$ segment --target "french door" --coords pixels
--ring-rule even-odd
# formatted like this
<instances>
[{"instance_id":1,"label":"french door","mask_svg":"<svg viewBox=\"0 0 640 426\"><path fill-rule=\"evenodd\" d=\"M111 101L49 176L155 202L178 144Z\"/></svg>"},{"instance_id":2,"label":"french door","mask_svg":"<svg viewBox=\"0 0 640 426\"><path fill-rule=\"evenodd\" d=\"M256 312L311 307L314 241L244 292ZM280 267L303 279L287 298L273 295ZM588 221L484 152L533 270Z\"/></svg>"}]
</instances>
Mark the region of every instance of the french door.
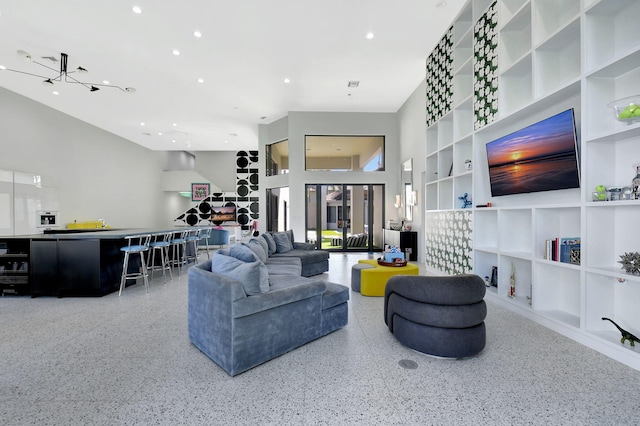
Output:
<instances>
[{"instance_id":1,"label":"french door","mask_svg":"<svg viewBox=\"0 0 640 426\"><path fill-rule=\"evenodd\" d=\"M306 240L325 250L370 252L382 250L383 244L383 237L382 232L384 220L384 185L368 184L364 185L350 184L307 184L306 189Z\"/></svg>"}]
</instances>

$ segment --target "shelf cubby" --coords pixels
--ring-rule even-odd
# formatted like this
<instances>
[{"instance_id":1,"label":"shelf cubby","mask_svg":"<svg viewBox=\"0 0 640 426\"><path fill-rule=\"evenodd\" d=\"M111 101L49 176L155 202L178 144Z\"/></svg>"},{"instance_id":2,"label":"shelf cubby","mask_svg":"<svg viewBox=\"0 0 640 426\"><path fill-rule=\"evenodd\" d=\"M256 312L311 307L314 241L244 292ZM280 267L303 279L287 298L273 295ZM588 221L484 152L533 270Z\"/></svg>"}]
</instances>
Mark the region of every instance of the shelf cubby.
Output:
<instances>
[{"instance_id":1,"label":"shelf cubby","mask_svg":"<svg viewBox=\"0 0 640 426\"><path fill-rule=\"evenodd\" d=\"M474 242L475 250L479 250L484 251L488 250L494 252L498 250L498 237L499 233L498 222L498 211L494 209L478 209L476 208L474 212Z\"/></svg>"},{"instance_id":2,"label":"shelf cubby","mask_svg":"<svg viewBox=\"0 0 640 426\"><path fill-rule=\"evenodd\" d=\"M453 179L448 177L447 179L439 182L438 187L438 204L440 210L449 210L453 209Z\"/></svg>"},{"instance_id":3,"label":"shelf cubby","mask_svg":"<svg viewBox=\"0 0 640 426\"><path fill-rule=\"evenodd\" d=\"M533 97L532 82L532 62L531 51L525 55L516 63L499 76L499 85L500 89L498 93L499 103L499 113L501 117L509 114L520 109L531 102Z\"/></svg>"},{"instance_id":4,"label":"shelf cubby","mask_svg":"<svg viewBox=\"0 0 640 426\"><path fill-rule=\"evenodd\" d=\"M535 84L536 98L555 91L569 82L580 78L581 73L580 22L579 16L574 18L568 25L562 28L554 35L546 40L535 49Z\"/></svg>"},{"instance_id":5,"label":"shelf cubby","mask_svg":"<svg viewBox=\"0 0 640 426\"><path fill-rule=\"evenodd\" d=\"M454 107L459 107L461 104L469 101L473 94L473 70L472 59L468 58L466 62L463 64L462 68L455 73L453 82L454 86L453 99Z\"/></svg>"},{"instance_id":6,"label":"shelf cubby","mask_svg":"<svg viewBox=\"0 0 640 426\"><path fill-rule=\"evenodd\" d=\"M531 51L532 47L531 22L531 7L530 3L525 3L516 13L499 31L498 53L499 69L502 71L510 68L524 56Z\"/></svg>"},{"instance_id":7,"label":"shelf cubby","mask_svg":"<svg viewBox=\"0 0 640 426\"><path fill-rule=\"evenodd\" d=\"M499 237L499 243L500 251L513 256L516 255L522 257L530 257L532 253L533 242L532 235L532 228L533 224L532 215L532 210L528 208L522 209L501 209L499 212L500 230Z\"/></svg>"},{"instance_id":8,"label":"shelf cubby","mask_svg":"<svg viewBox=\"0 0 640 426\"><path fill-rule=\"evenodd\" d=\"M425 210L438 210L438 187L437 183L430 183L425 186Z\"/></svg>"},{"instance_id":9,"label":"shelf cubby","mask_svg":"<svg viewBox=\"0 0 640 426\"><path fill-rule=\"evenodd\" d=\"M580 0L564 0L560 2L556 0L536 0L533 12L533 26L534 44L538 44L544 42L556 34L568 24L579 20L580 8Z\"/></svg>"},{"instance_id":10,"label":"shelf cubby","mask_svg":"<svg viewBox=\"0 0 640 426\"><path fill-rule=\"evenodd\" d=\"M453 174L455 176L469 172L465 167L465 162L468 160L472 160L473 156L473 141L471 135L469 135L455 143L453 147L453 165L454 163Z\"/></svg>"},{"instance_id":11,"label":"shelf cubby","mask_svg":"<svg viewBox=\"0 0 640 426\"><path fill-rule=\"evenodd\" d=\"M453 115L451 111L438 121L438 146L440 150L447 147L453 143Z\"/></svg>"},{"instance_id":12,"label":"shelf cubby","mask_svg":"<svg viewBox=\"0 0 640 426\"><path fill-rule=\"evenodd\" d=\"M425 173L426 183L434 182L439 179L438 170L438 154L436 153L428 156L426 160L426 170L429 171Z\"/></svg>"},{"instance_id":13,"label":"shelf cubby","mask_svg":"<svg viewBox=\"0 0 640 426\"><path fill-rule=\"evenodd\" d=\"M612 272L620 271L620 255L628 252L638 252L638 241L640 241L640 226L638 226L638 209L640 202L636 201L621 201L619 202L606 202L596 203L586 211L586 226L589 231L590 235L584 248L586 255L586 266Z\"/></svg>"},{"instance_id":14,"label":"shelf cubby","mask_svg":"<svg viewBox=\"0 0 640 426\"><path fill-rule=\"evenodd\" d=\"M551 207L549 208L541 208L535 209L535 259L544 259L545 247L545 241L557 238L581 238L581 213L579 207Z\"/></svg>"},{"instance_id":15,"label":"shelf cubby","mask_svg":"<svg viewBox=\"0 0 640 426\"><path fill-rule=\"evenodd\" d=\"M454 203L454 209L463 209L463 201L458 198L461 197L466 193L468 195L468 199L472 200L472 177L471 173L465 173L465 174L454 177L454 185L453 189Z\"/></svg>"},{"instance_id":16,"label":"shelf cubby","mask_svg":"<svg viewBox=\"0 0 640 426\"><path fill-rule=\"evenodd\" d=\"M638 47L638 39L632 35L638 32L638 16L640 16L640 3L636 0L600 0L586 11L586 66L588 72L601 66L601 64L608 63L625 56Z\"/></svg>"},{"instance_id":17,"label":"shelf cubby","mask_svg":"<svg viewBox=\"0 0 640 426\"><path fill-rule=\"evenodd\" d=\"M512 271L515 277L515 297L510 297L510 299L519 304L525 306L530 307L529 302L530 300L532 280L532 266L531 261L511 256L503 256L500 256L498 270L498 293L502 296L509 296L511 284Z\"/></svg>"},{"instance_id":18,"label":"shelf cubby","mask_svg":"<svg viewBox=\"0 0 640 426\"><path fill-rule=\"evenodd\" d=\"M580 328L581 277L579 268L569 268L563 267L563 264L553 263L542 263L538 262L535 266L534 281L532 296L532 305L535 310L543 313L547 316L565 323L573 327Z\"/></svg>"},{"instance_id":19,"label":"shelf cubby","mask_svg":"<svg viewBox=\"0 0 640 426\"><path fill-rule=\"evenodd\" d=\"M604 316L617 322L619 326L636 335L640 333L637 318L637 307L640 302L640 283L627 281L621 283L615 278L594 273L586 273L586 283L587 301L585 319L585 327L587 331L615 345L622 347L640 354L640 346L631 347L628 342L621 344L621 333L610 322L602 320Z\"/></svg>"},{"instance_id":20,"label":"shelf cubby","mask_svg":"<svg viewBox=\"0 0 640 426\"><path fill-rule=\"evenodd\" d=\"M427 136L426 140L427 144L426 150L427 156L437 152L438 148L438 123L431 125L427 130Z\"/></svg>"}]
</instances>

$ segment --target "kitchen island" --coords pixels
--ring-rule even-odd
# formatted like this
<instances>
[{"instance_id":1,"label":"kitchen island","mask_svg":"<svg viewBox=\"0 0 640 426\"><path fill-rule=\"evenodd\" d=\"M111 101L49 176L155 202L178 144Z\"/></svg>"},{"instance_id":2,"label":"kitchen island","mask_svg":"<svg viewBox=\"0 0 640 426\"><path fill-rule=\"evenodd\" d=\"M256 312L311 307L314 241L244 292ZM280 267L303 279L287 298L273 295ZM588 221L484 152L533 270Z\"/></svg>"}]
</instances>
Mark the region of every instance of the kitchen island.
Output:
<instances>
[{"instance_id":1,"label":"kitchen island","mask_svg":"<svg viewBox=\"0 0 640 426\"><path fill-rule=\"evenodd\" d=\"M18 294L35 296L102 296L118 290L122 271L123 254L119 249L126 245L125 237L130 235L162 233L181 230L179 227L168 229L101 229L93 231L73 232L66 230L62 232L19 236L10 236L0 237L0 291L4 294ZM134 271L140 267L139 256L129 260L129 270Z\"/></svg>"}]
</instances>

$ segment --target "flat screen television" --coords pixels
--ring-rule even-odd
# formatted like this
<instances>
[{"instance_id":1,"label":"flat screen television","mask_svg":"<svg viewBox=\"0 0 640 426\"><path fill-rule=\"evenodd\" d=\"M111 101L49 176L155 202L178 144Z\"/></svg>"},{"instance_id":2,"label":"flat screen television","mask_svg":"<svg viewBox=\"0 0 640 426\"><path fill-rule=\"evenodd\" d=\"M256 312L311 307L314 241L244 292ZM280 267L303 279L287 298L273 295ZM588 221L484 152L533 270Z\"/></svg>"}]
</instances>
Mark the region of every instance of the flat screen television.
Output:
<instances>
[{"instance_id":1,"label":"flat screen television","mask_svg":"<svg viewBox=\"0 0 640 426\"><path fill-rule=\"evenodd\" d=\"M236 222L236 206L217 206L212 207L210 220L215 223L230 222Z\"/></svg>"},{"instance_id":2,"label":"flat screen television","mask_svg":"<svg viewBox=\"0 0 640 426\"><path fill-rule=\"evenodd\" d=\"M486 144L490 185L492 196L498 196L575 188L580 188L576 129L573 109L567 110Z\"/></svg>"}]
</instances>

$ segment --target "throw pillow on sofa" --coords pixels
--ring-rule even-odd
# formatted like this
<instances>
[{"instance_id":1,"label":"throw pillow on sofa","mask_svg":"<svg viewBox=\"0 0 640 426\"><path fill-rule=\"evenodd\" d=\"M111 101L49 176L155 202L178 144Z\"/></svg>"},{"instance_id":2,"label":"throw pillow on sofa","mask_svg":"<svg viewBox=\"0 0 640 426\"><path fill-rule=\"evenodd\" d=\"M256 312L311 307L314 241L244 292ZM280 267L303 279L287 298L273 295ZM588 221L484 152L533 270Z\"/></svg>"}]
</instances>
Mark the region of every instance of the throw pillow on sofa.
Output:
<instances>
[{"instance_id":1,"label":"throw pillow on sofa","mask_svg":"<svg viewBox=\"0 0 640 426\"><path fill-rule=\"evenodd\" d=\"M263 247L258 241L257 239L253 238L251 239L250 239L248 243L243 243L241 244L246 244L246 246L252 250L259 259L261 262L266 263L268 257L266 252Z\"/></svg>"},{"instance_id":2,"label":"throw pillow on sofa","mask_svg":"<svg viewBox=\"0 0 640 426\"><path fill-rule=\"evenodd\" d=\"M266 266L261 261L257 260L253 262L245 262L234 257L222 254L218 251L213 255L211 271L240 282L245 292L249 296L267 292L269 288L268 271Z\"/></svg>"},{"instance_id":3,"label":"throw pillow on sofa","mask_svg":"<svg viewBox=\"0 0 640 426\"><path fill-rule=\"evenodd\" d=\"M293 248L289 235L285 232L277 232L272 234L274 240L276 244L276 253L286 253L292 250Z\"/></svg>"},{"instance_id":4,"label":"throw pillow on sofa","mask_svg":"<svg viewBox=\"0 0 640 426\"><path fill-rule=\"evenodd\" d=\"M268 245L268 255L270 256L275 253L276 253L276 244L274 239L270 233L265 233L259 236L263 238L264 238Z\"/></svg>"},{"instance_id":5,"label":"throw pillow on sofa","mask_svg":"<svg viewBox=\"0 0 640 426\"><path fill-rule=\"evenodd\" d=\"M231 246L229 251L229 255L245 262L253 262L260 259L259 258L252 249L245 245L241 243L236 243Z\"/></svg>"}]
</instances>

